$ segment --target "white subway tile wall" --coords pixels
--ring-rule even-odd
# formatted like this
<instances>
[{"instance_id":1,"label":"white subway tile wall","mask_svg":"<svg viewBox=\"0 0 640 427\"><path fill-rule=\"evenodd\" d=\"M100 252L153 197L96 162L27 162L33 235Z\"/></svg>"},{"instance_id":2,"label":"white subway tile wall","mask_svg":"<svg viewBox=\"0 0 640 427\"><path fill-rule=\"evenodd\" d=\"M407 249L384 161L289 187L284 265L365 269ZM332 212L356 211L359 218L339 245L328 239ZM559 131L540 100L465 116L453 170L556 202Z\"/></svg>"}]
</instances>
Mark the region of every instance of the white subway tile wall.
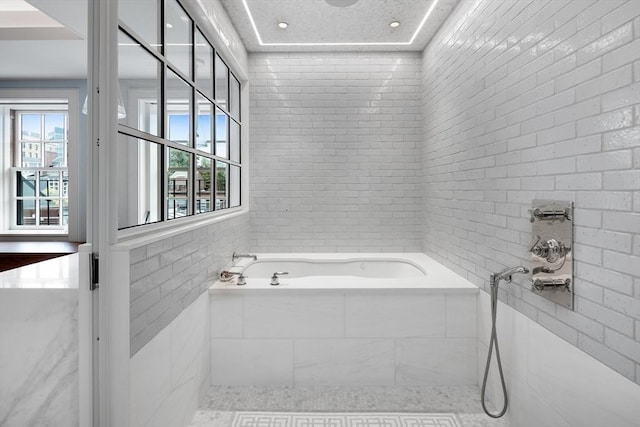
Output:
<instances>
[{"instance_id":1,"label":"white subway tile wall","mask_svg":"<svg viewBox=\"0 0 640 427\"><path fill-rule=\"evenodd\" d=\"M423 251L486 290L489 274L506 266L522 264L531 266L527 249L532 237L527 213L533 198L575 201L575 313L551 303L528 291L528 283L504 285L501 300L640 385L640 93L640 1L621 1L538 1L462 0L423 54L423 104L424 142L422 156L424 211Z\"/></svg>"},{"instance_id":2,"label":"white subway tile wall","mask_svg":"<svg viewBox=\"0 0 640 427\"><path fill-rule=\"evenodd\" d=\"M250 55L250 172L251 230L253 250L260 252L396 252L421 250L420 231L422 200L420 188L422 123L420 110L421 98L421 59L419 53L262 53Z\"/></svg>"},{"instance_id":3,"label":"white subway tile wall","mask_svg":"<svg viewBox=\"0 0 640 427\"><path fill-rule=\"evenodd\" d=\"M139 350L168 325L213 284L217 277L219 270L230 263L234 251L246 251L249 246L249 214L243 214L233 218L189 231L135 248L131 252L130 283L130 355L135 355Z\"/></svg>"}]
</instances>

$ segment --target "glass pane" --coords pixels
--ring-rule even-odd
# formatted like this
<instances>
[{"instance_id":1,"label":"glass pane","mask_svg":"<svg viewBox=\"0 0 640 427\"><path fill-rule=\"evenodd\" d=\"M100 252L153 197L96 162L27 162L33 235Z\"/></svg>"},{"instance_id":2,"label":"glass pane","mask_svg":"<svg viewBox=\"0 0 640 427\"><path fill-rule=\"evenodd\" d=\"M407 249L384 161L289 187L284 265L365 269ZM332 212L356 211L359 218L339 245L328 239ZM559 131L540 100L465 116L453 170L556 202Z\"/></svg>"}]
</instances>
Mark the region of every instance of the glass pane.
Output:
<instances>
[{"instance_id":1,"label":"glass pane","mask_svg":"<svg viewBox=\"0 0 640 427\"><path fill-rule=\"evenodd\" d=\"M169 114L168 119L168 139L180 144L184 145L188 145L189 133L189 119L188 115L184 114Z\"/></svg>"},{"instance_id":2,"label":"glass pane","mask_svg":"<svg viewBox=\"0 0 640 427\"><path fill-rule=\"evenodd\" d=\"M158 136L158 121L157 106L161 98L161 71L160 62L136 42L121 31L118 40L118 70L120 95L123 101L126 117L119 116L119 123Z\"/></svg>"},{"instance_id":3,"label":"glass pane","mask_svg":"<svg viewBox=\"0 0 640 427\"><path fill-rule=\"evenodd\" d=\"M227 149L227 126L228 120L227 116L223 111L216 107L216 114L215 133L216 139L215 150L215 154L220 157L228 158Z\"/></svg>"},{"instance_id":4,"label":"glass pane","mask_svg":"<svg viewBox=\"0 0 640 427\"><path fill-rule=\"evenodd\" d=\"M213 65L213 50L211 46L201 33L199 30L196 33L195 56L196 55L195 61L196 71L196 82L199 88L208 96L213 99L213 79L212 75Z\"/></svg>"},{"instance_id":5,"label":"glass pane","mask_svg":"<svg viewBox=\"0 0 640 427\"><path fill-rule=\"evenodd\" d=\"M36 171L17 171L17 197L34 197L36 193Z\"/></svg>"},{"instance_id":6,"label":"glass pane","mask_svg":"<svg viewBox=\"0 0 640 427\"><path fill-rule=\"evenodd\" d=\"M158 110L159 103L155 100L147 99L138 99L138 120L140 129L152 135L160 135L159 126L160 116Z\"/></svg>"},{"instance_id":7,"label":"glass pane","mask_svg":"<svg viewBox=\"0 0 640 427\"><path fill-rule=\"evenodd\" d=\"M41 166L41 143L21 143L21 167L37 167Z\"/></svg>"},{"instance_id":8,"label":"glass pane","mask_svg":"<svg viewBox=\"0 0 640 427\"><path fill-rule=\"evenodd\" d=\"M66 167L66 163L65 143L56 143L48 142L44 144L44 166L51 167Z\"/></svg>"},{"instance_id":9,"label":"glass pane","mask_svg":"<svg viewBox=\"0 0 640 427\"><path fill-rule=\"evenodd\" d=\"M196 108L197 113L196 128L196 148L208 153L212 153L212 142L211 137L213 124L211 118L213 108L213 104L205 98L198 94Z\"/></svg>"},{"instance_id":10,"label":"glass pane","mask_svg":"<svg viewBox=\"0 0 640 427\"><path fill-rule=\"evenodd\" d=\"M235 207L240 206L240 190L241 186L240 171L240 167L230 165L229 188L230 186L229 197L229 207Z\"/></svg>"},{"instance_id":11,"label":"glass pane","mask_svg":"<svg viewBox=\"0 0 640 427\"><path fill-rule=\"evenodd\" d=\"M240 84L233 74L231 74L229 90L230 90L229 98L231 116L240 121Z\"/></svg>"},{"instance_id":12,"label":"glass pane","mask_svg":"<svg viewBox=\"0 0 640 427\"><path fill-rule=\"evenodd\" d=\"M65 114L61 113L49 113L45 114L44 121L45 128L44 131L45 135L45 139L49 141L66 141L65 118Z\"/></svg>"},{"instance_id":13,"label":"glass pane","mask_svg":"<svg viewBox=\"0 0 640 427\"><path fill-rule=\"evenodd\" d=\"M152 142L120 134L118 140L119 145L118 150L117 174L118 186L118 228L121 229L154 222L161 221L162 203L161 187L162 171L160 165L161 149L160 145Z\"/></svg>"},{"instance_id":14,"label":"glass pane","mask_svg":"<svg viewBox=\"0 0 640 427\"><path fill-rule=\"evenodd\" d=\"M171 148L167 148L168 157L167 180L168 178L167 190L168 194L167 205L167 218L170 219L186 216L190 214L189 209L189 179L191 167L191 155L187 152L180 150Z\"/></svg>"},{"instance_id":15,"label":"glass pane","mask_svg":"<svg viewBox=\"0 0 640 427\"><path fill-rule=\"evenodd\" d=\"M36 215L35 200L17 200L17 216L16 214L17 221L17 225L26 225L24 226L32 225L36 225Z\"/></svg>"},{"instance_id":16,"label":"glass pane","mask_svg":"<svg viewBox=\"0 0 640 427\"><path fill-rule=\"evenodd\" d=\"M196 183L196 213L201 213L208 212L213 210L212 197L212 165L213 161L210 159L205 157L197 156Z\"/></svg>"},{"instance_id":17,"label":"glass pane","mask_svg":"<svg viewBox=\"0 0 640 427\"><path fill-rule=\"evenodd\" d=\"M60 225L60 199L40 199L40 218L39 225Z\"/></svg>"},{"instance_id":18,"label":"glass pane","mask_svg":"<svg viewBox=\"0 0 640 427\"><path fill-rule=\"evenodd\" d=\"M69 179L68 172L66 171L62 171L62 183L61 196L65 198L69 197Z\"/></svg>"},{"instance_id":19,"label":"glass pane","mask_svg":"<svg viewBox=\"0 0 640 427\"><path fill-rule=\"evenodd\" d=\"M233 161L240 162L240 127L234 120L230 120L230 159Z\"/></svg>"},{"instance_id":20,"label":"glass pane","mask_svg":"<svg viewBox=\"0 0 640 427\"><path fill-rule=\"evenodd\" d=\"M119 19L133 30L145 42L160 52L160 13L159 0L118 0L118 9Z\"/></svg>"},{"instance_id":21,"label":"glass pane","mask_svg":"<svg viewBox=\"0 0 640 427\"><path fill-rule=\"evenodd\" d=\"M59 172L45 172L39 171L39 196L47 198L52 197L58 197L60 194L60 177Z\"/></svg>"},{"instance_id":22,"label":"glass pane","mask_svg":"<svg viewBox=\"0 0 640 427\"><path fill-rule=\"evenodd\" d=\"M228 202L227 204L228 196L227 192L228 190L227 180L228 172L228 164L221 162L216 162L216 183L215 181L216 189L216 202L215 210L224 209L228 207Z\"/></svg>"},{"instance_id":23,"label":"glass pane","mask_svg":"<svg viewBox=\"0 0 640 427\"><path fill-rule=\"evenodd\" d=\"M175 0L168 0L166 4L165 15L165 55L170 62L189 78L192 78L191 69L191 51L192 41L191 37L192 20Z\"/></svg>"},{"instance_id":24,"label":"glass pane","mask_svg":"<svg viewBox=\"0 0 640 427\"><path fill-rule=\"evenodd\" d=\"M69 208L67 199L63 199L62 202L61 224L65 226L68 226L69 220L69 214L68 210Z\"/></svg>"},{"instance_id":25,"label":"glass pane","mask_svg":"<svg viewBox=\"0 0 640 427\"><path fill-rule=\"evenodd\" d=\"M167 71L167 90L166 94L167 102L167 139L183 145L192 146L191 141L191 86L189 85L176 74L169 70Z\"/></svg>"},{"instance_id":26,"label":"glass pane","mask_svg":"<svg viewBox=\"0 0 640 427\"><path fill-rule=\"evenodd\" d=\"M228 95L228 69L220 57L216 53L215 68L215 99L219 106L225 109L228 109L227 101Z\"/></svg>"},{"instance_id":27,"label":"glass pane","mask_svg":"<svg viewBox=\"0 0 640 427\"><path fill-rule=\"evenodd\" d=\"M20 114L21 138L23 140L32 141L36 141L41 140L41 114Z\"/></svg>"}]
</instances>

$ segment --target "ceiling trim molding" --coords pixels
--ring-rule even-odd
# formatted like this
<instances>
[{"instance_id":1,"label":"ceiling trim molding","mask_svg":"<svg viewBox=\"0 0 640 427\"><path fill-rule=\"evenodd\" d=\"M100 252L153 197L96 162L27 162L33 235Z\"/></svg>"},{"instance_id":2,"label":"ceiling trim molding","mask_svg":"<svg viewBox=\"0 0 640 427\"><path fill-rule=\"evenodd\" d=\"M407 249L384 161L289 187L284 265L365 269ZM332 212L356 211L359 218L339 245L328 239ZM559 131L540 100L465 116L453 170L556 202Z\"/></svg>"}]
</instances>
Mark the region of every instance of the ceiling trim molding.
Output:
<instances>
[{"instance_id":1,"label":"ceiling trim molding","mask_svg":"<svg viewBox=\"0 0 640 427\"><path fill-rule=\"evenodd\" d=\"M250 9L246 0L242 0L243 5L260 46L407 46L412 45L418 35L424 26L439 0L434 0L420 23L413 34L410 40L406 42L329 42L307 43L272 43L264 42L261 37Z\"/></svg>"}]
</instances>

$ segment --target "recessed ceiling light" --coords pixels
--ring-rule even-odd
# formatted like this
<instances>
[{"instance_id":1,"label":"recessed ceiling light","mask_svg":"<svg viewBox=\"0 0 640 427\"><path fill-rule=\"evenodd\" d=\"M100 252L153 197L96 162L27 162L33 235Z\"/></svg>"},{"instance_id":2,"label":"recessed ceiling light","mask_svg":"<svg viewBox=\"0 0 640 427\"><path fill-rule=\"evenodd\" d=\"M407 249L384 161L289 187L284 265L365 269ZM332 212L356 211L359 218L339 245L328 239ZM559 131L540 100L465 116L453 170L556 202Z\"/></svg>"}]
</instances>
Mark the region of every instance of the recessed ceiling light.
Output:
<instances>
[{"instance_id":1,"label":"recessed ceiling light","mask_svg":"<svg viewBox=\"0 0 640 427\"><path fill-rule=\"evenodd\" d=\"M278 23L278 27L282 29L286 29L288 27L288 23L283 21L282 21Z\"/></svg>"},{"instance_id":2,"label":"recessed ceiling light","mask_svg":"<svg viewBox=\"0 0 640 427\"><path fill-rule=\"evenodd\" d=\"M171 23L166 23L166 28L170 29L174 27L173 26Z\"/></svg>"},{"instance_id":3,"label":"recessed ceiling light","mask_svg":"<svg viewBox=\"0 0 640 427\"><path fill-rule=\"evenodd\" d=\"M389 26L392 28L396 28L400 26L400 22L398 21L393 21L389 23Z\"/></svg>"}]
</instances>

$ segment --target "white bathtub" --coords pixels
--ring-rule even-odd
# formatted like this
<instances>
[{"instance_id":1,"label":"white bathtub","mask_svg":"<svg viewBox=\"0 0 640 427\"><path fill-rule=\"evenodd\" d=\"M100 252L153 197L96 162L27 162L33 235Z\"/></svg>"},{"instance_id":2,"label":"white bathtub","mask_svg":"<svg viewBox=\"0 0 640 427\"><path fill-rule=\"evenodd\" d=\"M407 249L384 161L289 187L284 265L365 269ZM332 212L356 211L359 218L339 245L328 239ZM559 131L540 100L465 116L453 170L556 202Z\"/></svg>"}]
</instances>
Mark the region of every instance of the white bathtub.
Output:
<instances>
[{"instance_id":1,"label":"white bathtub","mask_svg":"<svg viewBox=\"0 0 640 427\"><path fill-rule=\"evenodd\" d=\"M428 289L450 292L463 291L478 291L475 286L423 254L410 253L402 254L257 254L257 260L243 259L229 271L242 272L247 278L245 286L237 286L235 279L227 282L217 281L211 289L233 289L237 288L252 289L379 289L391 288ZM279 278L280 286L270 286L270 279L274 272L289 272Z\"/></svg>"},{"instance_id":2,"label":"white bathtub","mask_svg":"<svg viewBox=\"0 0 640 427\"><path fill-rule=\"evenodd\" d=\"M477 385L477 349L476 304L478 288L423 254L258 254L258 261L244 260L235 270L247 273L247 286L218 281L210 288L211 373L213 385L275 386L368 385L398 386L413 385ZM274 271L290 271L290 275L281 277L279 286L270 286L270 278Z\"/></svg>"},{"instance_id":3,"label":"white bathtub","mask_svg":"<svg viewBox=\"0 0 640 427\"><path fill-rule=\"evenodd\" d=\"M269 278L275 272L287 272L287 278L296 278L318 276L348 276L364 278L416 278L426 276L426 272L419 266L407 260L386 258L377 259L365 258L330 259L311 259L307 258L279 259L269 258L255 260L243 268L243 274L248 277L263 278Z\"/></svg>"}]
</instances>

